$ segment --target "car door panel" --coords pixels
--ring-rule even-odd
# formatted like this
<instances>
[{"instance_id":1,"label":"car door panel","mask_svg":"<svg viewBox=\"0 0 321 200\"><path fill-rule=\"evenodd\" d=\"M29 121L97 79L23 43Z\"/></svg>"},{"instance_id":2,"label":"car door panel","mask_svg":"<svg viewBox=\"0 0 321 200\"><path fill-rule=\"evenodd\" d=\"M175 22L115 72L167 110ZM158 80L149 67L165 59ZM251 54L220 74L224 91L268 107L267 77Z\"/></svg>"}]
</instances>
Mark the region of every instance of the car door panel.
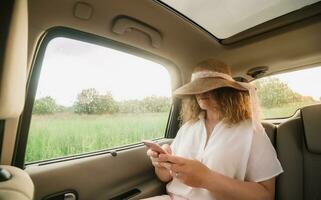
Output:
<instances>
[{"instance_id":1,"label":"car door panel","mask_svg":"<svg viewBox=\"0 0 321 200\"><path fill-rule=\"evenodd\" d=\"M146 149L143 145L125 150L118 151L116 157L108 153L82 158L42 165L30 165L25 169L32 179L37 189L35 192L35 200L39 200L49 195L63 191L73 190L77 192L80 199L111 199L127 192L140 190L130 199L138 199L144 197L151 196L164 193L164 183L160 182L155 175L150 160L146 154ZM171 139L164 139L162 143L169 143Z\"/></svg>"}]
</instances>

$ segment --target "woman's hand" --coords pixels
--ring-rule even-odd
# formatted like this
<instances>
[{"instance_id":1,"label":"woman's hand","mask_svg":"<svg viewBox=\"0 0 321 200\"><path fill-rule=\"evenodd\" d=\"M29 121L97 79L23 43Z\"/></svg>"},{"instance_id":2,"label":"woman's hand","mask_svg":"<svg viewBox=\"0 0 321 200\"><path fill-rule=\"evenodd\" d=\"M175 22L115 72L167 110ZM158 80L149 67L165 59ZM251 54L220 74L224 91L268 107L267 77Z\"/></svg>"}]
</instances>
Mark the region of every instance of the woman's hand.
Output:
<instances>
[{"instance_id":1,"label":"woman's hand","mask_svg":"<svg viewBox=\"0 0 321 200\"><path fill-rule=\"evenodd\" d=\"M259 183L255 182L244 181L233 179L231 178L210 170L207 166L196 160L186 159L182 157L174 156L172 155L162 154L158 157L162 164L166 161L171 163L169 167L172 172L172 175L177 178L185 184L194 187L203 188L208 190L215 194L216 199L247 199L245 200L254 199L274 199L274 194L275 178L270 179Z\"/></svg>"},{"instance_id":2,"label":"woman's hand","mask_svg":"<svg viewBox=\"0 0 321 200\"><path fill-rule=\"evenodd\" d=\"M152 165L156 168L166 168L166 163L163 162L159 160L159 155L161 155L157 152L150 149L148 149L147 152L147 154L150 158L152 162ZM163 146L162 144L162 149L169 154L173 153L172 152L170 146L168 144L164 144Z\"/></svg>"},{"instance_id":3,"label":"woman's hand","mask_svg":"<svg viewBox=\"0 0 321 200\"><path fill-rule=\"evenodd\" d=\"M188 159L181 157L171 155L163 154L159 156L159 161L161 165L165 162L168 162L164 164L166 164L172 172L172 176L177 178L185 184L190 186L193 187L198 187L203 188L205 187L206 179L210 178L212 171L205 165L200 162L200 161ZM172 164L168 164L169 161Z\"/></svg>"},{"instance_id":4,"label":"woman's hand","mask_svg":"<svg viewBox=\"0 0 321 200\"><path fill-rule=\"evenodd\" d=\"M159 156L162 155L150 149L147 152L147 154L150 158L152 162L152 164L155 168L155 172L159 179L164 182L168 182L168 181L172 180L172 177L169 169L167 165L169 164L159 160ZM167 144L165 144L161 147L169 154L172 154L170 146ZM164 153L163 155L165 155Z\"/></svg>"}]
</instances>

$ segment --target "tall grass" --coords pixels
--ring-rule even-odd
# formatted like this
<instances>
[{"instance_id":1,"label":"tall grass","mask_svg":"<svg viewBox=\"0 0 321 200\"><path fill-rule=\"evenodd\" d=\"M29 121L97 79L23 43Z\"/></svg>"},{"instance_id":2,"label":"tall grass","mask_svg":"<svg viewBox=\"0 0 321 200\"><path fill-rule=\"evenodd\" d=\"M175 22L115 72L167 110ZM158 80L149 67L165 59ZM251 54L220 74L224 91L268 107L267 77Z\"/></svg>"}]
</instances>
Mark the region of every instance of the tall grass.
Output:
<instances>
[{"instance_id":1,"label":"tall grass","mask_svg":"<svg viewBox=\"0 0 321 200\"><path fill-rule=\"evenodd\" d=\"M276 106L278 107L266 108L262 107L262 114L264 119L282 118L286 118L291 116L300 108L305 106L315 104L320 102L294 102L296 103L292 103L284 105Z\"/></svg>"},{"instance_id":2,"label":"tall grass","mask_svg":"<svg viewBox=\"0 0 321 200\"><path fill-rule=\"evenodd\" d=\"M150 139L162 137L164 136L168 115L168 113L127 114L105 115L78 115L70 113L62 113L64 114L42 115L35 115L32 117L27 146L26 155L26 162L42 160L64 156L77 154L116 147L117 146L139 142L143 139Z\"/></svg>"},{"instance_id":3,"label":"tall grass","mask_svg":"<svg viewBox=\"0 0 321 200\"><path fill-rule=\"evenodd\" d=\"M140 142L141 140L159 138L164 136L167 121L168 113L125 114L103 115L79 115L71 113L60 113L62 114L44 115L35 115L32 117L27 146L26 157L26 162L36 161L89 152L116 147L118 146ZM262 109L264 118L280 118L292 116L296 110L303 105L293 104L289 104L278 107Z\"/></svg>"}]
</instances>

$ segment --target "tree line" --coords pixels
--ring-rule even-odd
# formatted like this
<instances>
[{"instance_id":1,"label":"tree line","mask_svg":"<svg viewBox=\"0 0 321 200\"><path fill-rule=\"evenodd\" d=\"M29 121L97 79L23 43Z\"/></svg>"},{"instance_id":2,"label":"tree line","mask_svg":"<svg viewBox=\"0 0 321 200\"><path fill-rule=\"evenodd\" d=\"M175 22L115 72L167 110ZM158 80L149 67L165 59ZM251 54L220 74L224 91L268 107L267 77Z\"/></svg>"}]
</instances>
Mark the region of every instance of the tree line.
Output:
<instances>
[{"instance_id":1,"label":"tree line","mask_svg":"<svg viewBox=\"0 0 321 200\"><path fill-rule=\"evenodd\" d=\"M116 101L112 96L111 92L107 92L104 94L100 94L95 88L91 88L82 90L77 96L76 100L72 107L65 107L57 104L54 98L49 96L34 100L33 114L50 114L58 112L73 112L79 114L103 114L126 113L145 113L149 112L153 113L160 112L168 112L170 108L171 104L171 99L168 97L148 96L141 100L134 100Z\"/></svg>"},{"instance_id":2,"label":"tree line","mask_svg":"<svg viewBox=\"0 0 321 200\"><path fill-rule=\"evenodd\" d=\"M306 103L317 102L310 96L304 96L298 93L293 91L287 84L281 81L277 78L270 78L266 79L263 79L255 82L255 85L257 89L257 93L261 106L267 108L271 108L288 104L295 103Z\"/></svg>"},{"instance_id":3,"label":"tree line","mask_svg":"<svg viewBox=\"0 0 321 200\"><path fill-rule=\"evenodd\" d=\"M53 98L49 96L35 100L34 104L33 113L38 114L47 114L67 111L79 114L98 114L129 113L143 113L150 112L154 113L159 112L168 112L171 105L171 99L168 97L161 97L153 96L147 97L141 100L134 100L116 101L112 96L111 92L101 94L93 88L83 90L77 95L77 99L72 107L65 107L57 104ZM304 96L297 93L290 89L288 85L276 78L267 78L269 79L264 79L254 82L257 89L257 93L261 106L265 108L271 108L293 103L310 103L315 101L311 96Z\"/></svg>"}]
</instances>

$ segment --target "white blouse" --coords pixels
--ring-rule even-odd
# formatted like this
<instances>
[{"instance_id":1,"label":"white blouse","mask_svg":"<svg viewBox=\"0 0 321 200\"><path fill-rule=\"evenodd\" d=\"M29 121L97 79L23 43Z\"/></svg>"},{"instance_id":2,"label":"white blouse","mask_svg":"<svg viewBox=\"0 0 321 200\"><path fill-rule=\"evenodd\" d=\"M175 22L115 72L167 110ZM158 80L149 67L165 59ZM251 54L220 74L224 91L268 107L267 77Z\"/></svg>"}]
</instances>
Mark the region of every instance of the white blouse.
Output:
<instances>
[{"instance_id":1,"label":"white blouse","mask_svg":"<svg viewBox=\"0 0 321 200\"><path fill-rule=\"evenodd\" d=\"M247 120L231 126L226 124L221 121L215 127L209 138L206 147L205 145L207 136L204 119L200 116L200 120L194 123L185 123L178 132L176 137L171 145L172 154L190 159L197 159L212 170L234 179L246 181L260 182L276 176L283 172L281 165L277 158L276 153L266 133L264 132L254 132L251 120ZM209 191L205 189L191 187L184 184L174 177L171 182L167 184L167 192L176 195L189 199L215 200L215 196Z\"/></svg>"}]
</instances>

